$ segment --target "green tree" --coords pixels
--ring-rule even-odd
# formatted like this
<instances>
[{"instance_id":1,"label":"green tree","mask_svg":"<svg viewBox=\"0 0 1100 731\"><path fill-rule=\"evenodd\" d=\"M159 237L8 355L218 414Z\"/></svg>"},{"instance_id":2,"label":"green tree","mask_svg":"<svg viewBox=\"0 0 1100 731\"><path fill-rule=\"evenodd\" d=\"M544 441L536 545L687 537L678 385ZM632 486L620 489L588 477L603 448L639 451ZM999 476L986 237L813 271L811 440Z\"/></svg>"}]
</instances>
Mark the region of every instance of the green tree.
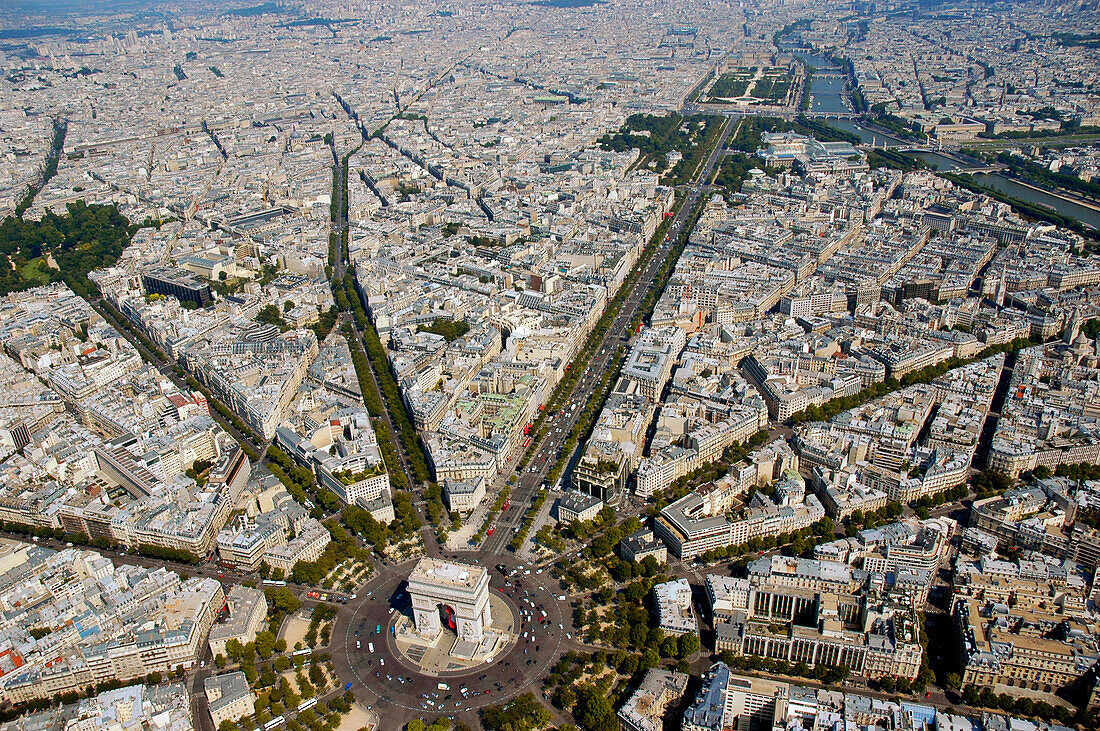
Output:
<instances>
[{"instance_id":1,"label":"green tree","mask_svg":"<svg viewBox=\"0 0 1100 731\"><path fill-rule=\"evenodd\" d=\"M286 323L276 305L270 304L262 308L258 313L256 317L257 322L268 324L278 327L285 327Z\"/></svg>"},{"instance_id":2,"label":"green tree","mask_svg":"<svg viewBox=\"0 0 1100 731\"><path fill-rule=\"evenodd\" d=\"M680 636L678 640L678 658L686 658L700 650L700 641L698 636L694 633L687 633Z\"/></svg>"},{"instance_id":3,"label":"green tree","mask_svg":"<svg viewBox=\"0 0 1100 731\"><path fill-rule=\"evenodd\" d=\"M315 663L310 666L309 675L310 681L319 688L323 688L326 684L326 678L321 666Z\"/></svg>"},{"instance_id":4,"label":"green tree","mask_svg":"<svg viewBox=\"0 0 1100 731\"><path fill-rule=\"evenodd\" d=\"M532 731L544 728L552 721L552 716L548 709L540 704L532 693L524 693L506 704L488 706L482 709L481 714L482 724L487 731Z\"/></svg>"},{"instance_id":5,"label":"green tree","mask_svg":"<svg viewBox=\"0 0 1100 731\"><path fill-rule=\"evenodd\" d=\"M262 659L267 659L274 653L275 637L270 631L262 631L257 633L254 643L257 652Z\"/></svg>"},{"instance_id":6,"label":"green tree","mask_svg":"<svg viewBox=\"0 0 1100 731\"><path fill-rule=\"evenodd\" d=\"M241 662L244 655L244 647L240 642L240 641L234 638L227 641L226 644L226 653L230 659L237 663Z\"/></svg>"},{"instance_id":7,"label":"green tree","mask_svg":"<svg viewBox=\"0 0 1100 731\"><path fill-rule=\"evenodd\" d=\"M273 608L278 612L288 614L295 612L300 608L301 603L291 590L285 587L274 587L264 589L266 599L269 606L269 617L271 614L271 608Z\"/></svg>"},{"instance_id":8,"label":"green tree","mask_svg":"<svg viewBox=\"0 0 1100 731\"><path fill-rule=\"evenodd\" d=\"M582 689L579 705L579 713L577 719L585 731L618 731L619 725L618 720L607 696L592 686L587 686Z\"/></svg>"}]
</instances>

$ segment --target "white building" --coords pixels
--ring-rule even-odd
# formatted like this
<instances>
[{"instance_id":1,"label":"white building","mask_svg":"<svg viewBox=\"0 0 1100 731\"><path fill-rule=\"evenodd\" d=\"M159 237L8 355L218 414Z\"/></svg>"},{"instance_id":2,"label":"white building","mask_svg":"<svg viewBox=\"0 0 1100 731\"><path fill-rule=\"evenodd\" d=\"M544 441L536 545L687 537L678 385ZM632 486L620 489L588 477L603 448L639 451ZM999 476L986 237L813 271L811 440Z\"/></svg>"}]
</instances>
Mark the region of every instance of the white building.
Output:
<instances>
[{"instance_id":1,"label":"white building","mask_svg":"<svg viewBox=\"0 0 1100 731\"><path fill-rule=\"evenodd\" d=\"M658 616L658 627L669 634L680 635L690 633L698 633L698 622L692 607L691 588L688 579L685 578L653 586L654 601Z\"/></svg>"}]
</instances>

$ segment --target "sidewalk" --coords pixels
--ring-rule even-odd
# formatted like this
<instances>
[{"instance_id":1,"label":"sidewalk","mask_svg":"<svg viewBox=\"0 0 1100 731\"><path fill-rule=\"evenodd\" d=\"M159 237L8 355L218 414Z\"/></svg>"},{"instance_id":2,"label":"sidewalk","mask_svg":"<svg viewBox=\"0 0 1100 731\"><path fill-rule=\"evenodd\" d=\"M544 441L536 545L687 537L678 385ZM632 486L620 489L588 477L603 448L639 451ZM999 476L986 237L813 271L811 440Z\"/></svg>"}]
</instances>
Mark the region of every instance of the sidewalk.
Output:
<instances>
[{"instance_id":1,"label":"sidewalk","mask_svg":"<svg viewBox=\"0 0 1100 731\"><path fill-rule=\"evenodd\" d=\"M490 509L503 488L503 484L491 496L487 490L485 497L478 506L463 522L462 527L457 530L449 532L444 548L449 551L477 551L479 546L469 546L469 541L481 527Z\"/></svg>"},{"instance_id":2,"label":"sidewalk","mask_svg":"<svg viewBox=\"0 0 1100 731\"><path fill-rule=\"evenodd\" d=\"M549 524L552 528L557 522L549 517L551 510L556 503L560 492L551 490L547 492L547 496L526 537L523 545L517 553L522 559L529 560L537 558L542 551L533 545L534 537L543 525Z\"/></svg>"}]
</instances>

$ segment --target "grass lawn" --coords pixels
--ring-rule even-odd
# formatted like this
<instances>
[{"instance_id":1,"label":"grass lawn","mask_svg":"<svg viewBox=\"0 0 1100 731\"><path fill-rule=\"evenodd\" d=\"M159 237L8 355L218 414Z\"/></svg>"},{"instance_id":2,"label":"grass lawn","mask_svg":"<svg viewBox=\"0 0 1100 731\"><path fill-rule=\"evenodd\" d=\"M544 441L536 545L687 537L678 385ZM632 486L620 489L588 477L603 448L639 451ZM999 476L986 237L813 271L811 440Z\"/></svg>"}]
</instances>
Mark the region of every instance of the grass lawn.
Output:
<instances>
[{"instance_id":1,"label":"grass lawn","mask_svg":"<svg viewBox=\"0 0 1100 731\"><path fill-rule=\"evenodd\" d=\"M48 275L37 267L40 263L45 267L45 261L41 256L26 263L20 270L20 274L23 279L40 284L47 284L50 280Z\"/></svg>"}]
</instances>

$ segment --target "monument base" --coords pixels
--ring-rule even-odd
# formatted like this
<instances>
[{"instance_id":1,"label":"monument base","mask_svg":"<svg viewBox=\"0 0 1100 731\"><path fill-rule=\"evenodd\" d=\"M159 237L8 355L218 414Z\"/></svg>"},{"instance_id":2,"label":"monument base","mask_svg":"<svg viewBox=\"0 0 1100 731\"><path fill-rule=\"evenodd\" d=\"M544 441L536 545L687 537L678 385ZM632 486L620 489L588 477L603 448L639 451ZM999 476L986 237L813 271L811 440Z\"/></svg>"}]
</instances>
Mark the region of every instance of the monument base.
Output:
<instances>
[{"instance_id":1,"label":"monument base","mask_svg":"<svg viewBox=\"0 0 1100 731\"><path fill-rule=\"evenodd\" d=\"M492 662L503 655L505 650L517 640L514 612L505 599L495 595L491 597L493 624L484 630L484 636L478 641L459 638L452 632L440 629L434 637L418 632L412 619L406 615L399 615L395 623L395 638L398 651L407 660L417 666L420 672L431 675L462 672Z\"/></svg>"}]
</instances>

